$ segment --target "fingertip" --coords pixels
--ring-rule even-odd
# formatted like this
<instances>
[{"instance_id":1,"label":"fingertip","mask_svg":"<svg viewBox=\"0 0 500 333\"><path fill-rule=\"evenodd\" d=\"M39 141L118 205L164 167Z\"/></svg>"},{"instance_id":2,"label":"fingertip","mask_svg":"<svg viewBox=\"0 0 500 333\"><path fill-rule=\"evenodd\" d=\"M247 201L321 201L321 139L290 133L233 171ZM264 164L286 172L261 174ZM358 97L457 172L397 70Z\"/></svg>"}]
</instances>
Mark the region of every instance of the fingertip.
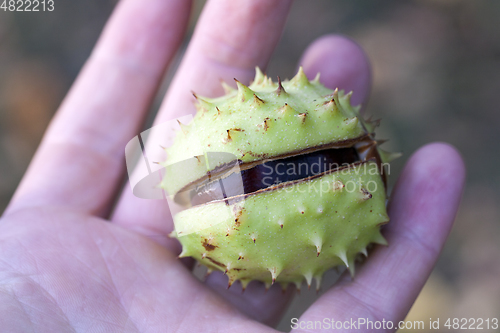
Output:
<instances>
[{"instance_id":1,"label":"fingertip","mask_svg":"<svg viewBox=\"0 0 500 333\"><path fill-rule=\"evenodd\" d=\"M443 179L443 177L450 176L454 178L450 183L460 187L462 186L465 180L466 172L465 164L462 156L458 149L449 143L441 142L435 142L426 145L417 150L411 157L407 166L413 170L412 175L421 175L426 178L431 177L435 179Z\"/></svg>"},{"instance_id":2,"label":"fingertip","mask_svg":"<svg viewBox=\"0 0 500 333\"><path fill-rule=\"evenodd\" d=\"M466 172L465 164L464 160L460 151L454 146L448 143L444 142L435 142L426 145L420 149L424 152L432 153L435 156L440 156L442 160L445 160L449 163L455 166L456 172L461 174L465 177L465 170Z\"/></svg>"},{"instance_id":3,"label":"fingertip","mask_svg":"<svg viewBox=\"0 0 500 333\"><path fill-rule=\"evenodd\" d=\"M320 80L322 84L331 89L335 88L344 89L346 92L353 91L352 101L354 105L363 103L367 100L371 87L371 67L367 55L357 43L345 36L330 34L321 37L315 40L305 51L299 63L303 67L306 74L311 79L315 77L318 72L321 73Z\"/></svg>"}]
</instances>

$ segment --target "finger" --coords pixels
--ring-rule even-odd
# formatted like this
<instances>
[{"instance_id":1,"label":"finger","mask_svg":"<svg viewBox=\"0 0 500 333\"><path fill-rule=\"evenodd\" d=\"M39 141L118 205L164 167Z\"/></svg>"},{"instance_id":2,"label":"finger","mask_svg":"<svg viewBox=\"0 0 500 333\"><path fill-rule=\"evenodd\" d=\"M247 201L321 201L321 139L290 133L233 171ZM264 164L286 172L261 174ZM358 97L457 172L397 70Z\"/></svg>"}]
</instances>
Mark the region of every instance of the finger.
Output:
<instances>
[{"instance_id":1,"label":"finger","mask_svg":"<svg viewBox=\"0 0 500 333\"><path fill-rule=\"evenodd\" d=\"M190 112L194 112L192 91L202 96L210 97L222 95L224 91L220 84L221 80L234 85L234 77L243 82L249 82L255 76L255 66L265 69L284 27L291 1L275 0L233 1L227 0L209 1L201 16L192 40L164 101L157 120L159 122Z\"/></svg>"},{"instance_id":2,"label":"finger","mask_svg":"<svg viewBox=\"0 0 500 333\"><path fill-rule=\"evenodd\" d=\"M160 123L166 120L194 111L192 91L205 96L221 95L223 91L220 84L220 79L233 81L235 77L244 82L253 77L256 65L265 67L282 31L290 3L289 1L263 0L237 2L229 0L208 1L200 18L185 56L167 94L155 123ZM135 197L128 186L120 199L112 219L116 223L144 234L166 246L178 251L178 243L165 236L173 230L171 218L168 206L164 200L146 200Z\"/></svg>"},{"instance_id":3,"label":"finger","mask_svg":"<svg viewBox=\"0 0 500 333\"><path fill-rule=\"evenodd\" d=\"M376 248L354 278L345 277L322 297L302 316L301 320L316 320L335 316L337 320L346 320L364 318L374 321L383 319L396 323L403 320L431 272L452 226L459 204L465 180L465 167L459 153L447 144L435 143L423 147L410 158L395 188L389 208L390 223L384 231L389 246Z\"/></svg>"},{"instance_id":4,"label":"finger","mask_svg":"<svg viewBox=\"0 0 500 333\"><path fill-rule=\"evenodd\" d=\"M43 205L61 205L96 214L104 214L120 180L123 170L123 157L125 144L136 134L161 80L164 70L173 57L182 39L189 15L190 1L180 0L171 1L155 0L123 0L116 8L93 52L53 120L8 210L12 211L21 207Z\"/></svg>"},{"instance_id":5,"label":"finger","mask_svg":"<svg viewBox=\"0 0 500 333\"><path fill-rule=\"evenodd\" d=\"M351 100L354 105L365 103L369 95L371 87L371 68L368 58L362 48L355 42L343 36L330 34L322 37L311 44L302 57L300 63L304 68L306 75L310 78L314 78L317 73L320 73L320 82L331 89L339 88L343 89L347 92L353 91L353 95Z\"/></svg>"}]
</instances>

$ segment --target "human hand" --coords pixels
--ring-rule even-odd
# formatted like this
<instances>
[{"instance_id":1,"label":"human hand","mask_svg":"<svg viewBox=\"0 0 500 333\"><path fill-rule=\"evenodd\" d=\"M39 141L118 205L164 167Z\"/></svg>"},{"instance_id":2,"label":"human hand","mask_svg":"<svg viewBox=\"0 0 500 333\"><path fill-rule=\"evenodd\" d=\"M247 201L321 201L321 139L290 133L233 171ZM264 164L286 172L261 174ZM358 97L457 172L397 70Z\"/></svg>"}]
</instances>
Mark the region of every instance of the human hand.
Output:
<instances>
[{"instance_id":1,"label":"human hand","mask_svg":"<svg viewBox=\"0 0 500 333\"><path fill-rule=\"evenodd\" d=\"M166 235L173 229L168 208L163 201L138 199L127 189L119 193L124 167L124 145L138 133L166 68L173 58L182 38L188 19L190 2L185 0L123 0L117 7L92 55L59 110L44 138L34 159L0 223L0 327L6 331L183 331L256 332L273 330L260 323L275 324L294 291L290 289L283 295L279 286L273 286L266 294L262 285L253 282L242 296L236 285L227 291L219 287L226 277L213 273L204 284L195 279L187 268L189 264L175 258L180 246ZM456 151L445 144L431 144L421 149L411 157L393 193L389 209L391 223L383 230L390 247L376 247L353 281L347 276L325 293L299 320L307 321L333 317L343 321L360 317L374 320L399 320L403 319L431 271L451 226L458 206L464 178L464 165ZM289 1L258 0L245 3L222 0L209 2L199 22L194 36L157 116L158 123L193 111L191 90L208 97L223 93L218 80L231 82L234 76L243 82L251 80L256 65L265 68L285 22ZM329 36L312 43L300 62L310 77L321 71L321 80L327 87L354 90L353 103L361 103L367 98L370 84L370 71L366 58L357 45L342 37ZM118 203L112 212L113 203L118 196Z\"/></svg>"}]
</instances>

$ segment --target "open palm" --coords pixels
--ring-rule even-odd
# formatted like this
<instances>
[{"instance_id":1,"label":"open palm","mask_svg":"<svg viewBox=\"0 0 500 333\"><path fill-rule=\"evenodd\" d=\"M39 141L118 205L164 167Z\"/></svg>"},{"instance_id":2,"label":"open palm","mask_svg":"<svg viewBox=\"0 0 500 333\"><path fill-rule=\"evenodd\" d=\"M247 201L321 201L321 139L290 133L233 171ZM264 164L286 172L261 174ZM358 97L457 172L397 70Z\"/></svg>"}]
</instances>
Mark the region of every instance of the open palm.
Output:
<instances>
[{"instance_id":1,"label":"open palm","mask_svg":"<svg viewBox=\"0 0 500 333\"><path fill-rule=\"evenodd\" d=\"M191 263L177 260L179 245L167 236L172 229L168 208L162 200L145 200L134 197L128 189L119 192L124 170L124 146L138 133L164 74L180 43L189 17L190 0L121 0L95 49L50 126L22 182L0 222L0 327L7 332L52 331L250 332L273 331L269 326L277 322L294 292L274 286L266 293L261 285L253 283L243 295L219 287L226 277L215 274L202 284L188 271ZM410 158L395 188L389 208L391 223L383 230L390 247L376 247L353 280L346 276L314 303L300 319L304 322L329 318L344 320L362 318L397 321L403 319L429 275L450 229L460 200L465 170L459 154L447 144L434 143L423 147ZM193 111L191 91L207 96L221 95L220 79L230 82L234 76L243 82L251 80L255 66L265 67L281 33L290 3L286 1L257 0L250 2L219 0L208 2L183 60L156 118L158 123ZM321 82L329 87L355 91L352 102L363 103L370 89L370 70L366 57L356 44L340 36L326 36L313 43L306 51L301 61L308 76L321 72Z\"/></svg>"}]
</instances>

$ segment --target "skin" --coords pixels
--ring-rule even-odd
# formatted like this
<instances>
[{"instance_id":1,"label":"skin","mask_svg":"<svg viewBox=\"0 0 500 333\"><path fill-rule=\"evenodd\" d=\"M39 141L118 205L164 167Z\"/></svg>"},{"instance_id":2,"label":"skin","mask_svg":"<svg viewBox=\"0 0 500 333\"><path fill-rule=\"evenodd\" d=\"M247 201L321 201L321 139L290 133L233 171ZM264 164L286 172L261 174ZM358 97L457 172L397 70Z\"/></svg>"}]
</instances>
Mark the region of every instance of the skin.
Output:
<instances>
[{"instance_id":1,"label":"skin","mask_svg":"<svg viewBox=\"0 0 500 333\"><path fill-rule=\"evenodd\" d=\"M0 221L0 327L9 332L54 331L272 332L269 326L277 322L295 291L289 290L283 295L279 286L273 286L266 294L262 285L253 282L242 296L237 285L226 291L227 278L213 273L204 284L192 277L188 268L191 263L178 260L179 244L166 236L173 228L164 201L138 199L120 187L124 174L124 146L138 133L163 75L182 40L189 16L190 2L185 0L122 0L111 17L96 47L54 118L25 176ZM301 320L344 319L363 317L397 321L403 319L429 276L453 223L464 184L465 168L459 153L446 143L432 143L421 148L411 156L395 187L389 207L391 223L383 230L390 246L375 248L366 263L359 267L354 280L346 276L320 298L302 315ZM286 1L255 0L251 2L208 1L181 65L163 102L156 121L161 122L193 111L190 90L209 97L222 94L219 79L231 82L234 76L246 83L254 76L254 66L265 67L282 31L290 3ZM366 101L370 87L370 67L365 54L355 43L341 36L329 35L316 40L305 52L300 62L311 79L320 70L322 82L328 87L355 91L354 103Z\"/></svg>"}]
</instances>

